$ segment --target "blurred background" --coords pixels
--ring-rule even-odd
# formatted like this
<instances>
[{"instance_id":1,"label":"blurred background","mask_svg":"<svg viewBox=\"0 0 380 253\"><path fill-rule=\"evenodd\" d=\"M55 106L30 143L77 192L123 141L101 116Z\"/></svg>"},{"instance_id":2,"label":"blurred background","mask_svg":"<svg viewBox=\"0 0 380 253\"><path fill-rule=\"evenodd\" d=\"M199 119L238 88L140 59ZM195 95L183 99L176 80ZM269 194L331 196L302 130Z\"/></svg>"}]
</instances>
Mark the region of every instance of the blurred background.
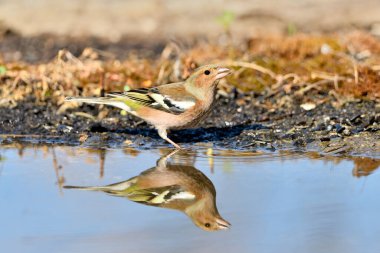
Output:
<instances>
[{"instance_id":1,"label":"blurred background","mask_svg":"<svg viewBox=\"0 0 380 253\"><path fill-rule=\"evenodd\" d=\"M118 40L124 35L138 35L150 40L154 38L185 37L196 35L201 36L214 36L220 34L227 26L235 36L246 37L263 34L280 34L297 31L307 32L314 31L330 32L345 29L366 29L377 35L380 35L380 0L269 0L264 1L256 0L247 1L243 0L211 0L207 1L199 0L186 1L166 0L78 0L0 0L0 18L2 26L29 36L44 33L78 36L100 36L114 41Z\"/></svg>"}]
</instances>

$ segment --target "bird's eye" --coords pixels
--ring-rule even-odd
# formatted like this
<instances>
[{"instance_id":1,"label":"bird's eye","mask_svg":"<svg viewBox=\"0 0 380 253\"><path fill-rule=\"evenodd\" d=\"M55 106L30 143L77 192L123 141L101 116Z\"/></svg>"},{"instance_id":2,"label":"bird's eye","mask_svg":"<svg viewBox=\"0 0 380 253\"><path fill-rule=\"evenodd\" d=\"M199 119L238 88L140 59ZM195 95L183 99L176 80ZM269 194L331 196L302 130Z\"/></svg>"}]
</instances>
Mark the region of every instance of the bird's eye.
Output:
<instances>
[{"instance_id":1,"label":"bird's eye","mask_svg":"<svg viewBox=\"0 0 380 253\"><path fill-rule=\"evenodd\" d=\"M209 228L210 227L210 223L205 223L205 225L204 223L205 227Z\"/></svg>"},{"instance_id":2,"label":"bird's eye","mask_svg":"<svg viewBox=\"0 0 380 253\"><path fill-rule=\"evenodd\" d=\"M210 73L210 71L209 70L205 70L204 73L205 75L209 75Z\"/></svg>"}]
</instances>

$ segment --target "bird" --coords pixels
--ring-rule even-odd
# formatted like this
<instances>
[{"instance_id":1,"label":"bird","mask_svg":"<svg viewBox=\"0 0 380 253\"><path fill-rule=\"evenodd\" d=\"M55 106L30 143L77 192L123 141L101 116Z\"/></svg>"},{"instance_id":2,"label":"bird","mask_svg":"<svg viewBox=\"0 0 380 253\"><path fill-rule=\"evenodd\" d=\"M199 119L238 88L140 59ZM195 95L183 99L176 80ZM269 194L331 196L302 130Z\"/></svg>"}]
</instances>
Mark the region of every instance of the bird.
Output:
<instances>
[{"instance_id":1,"label":"bird","mask_svg":"<svg viewBox=\"0 0 380 253\"><path fill-rule=\"evenodd\" d=\"M150 88L143 88L122 92L115 92L109 93L104 97L67 97L65 101L81 102L95 104L103 104L113 106L121 109L147 122L156 128L160 137L173 145L177 150L182 148L167 136L168 130L175 129L180 129L196 127L210 112L215 101L215 96L218 84L220 80L231 73L230 69L217 65L205 65L196 69L185 81L181 82L166 84Z\"/></svg>"},{"instance_id":2,"label":"bird","mask_svg":"<svg viewBox=\"0 0 380 253\"><path fill-rule=\"evenodd\" d=\"M132 201L146 205L178 210L185 213L193 222L198 227L206 231L227 230L231 224L222 218L218 211L216 204L216 191L214 186L210 179L192 165L174 164L168 163L167 160L178 151L178 149L162 157L156 162L156 166L146 170L136 176L124 181L104 186L94 186L86 187L65 185L64 189L74 189L94 191L101 191L113 196L125 197Z\"/></svg>"}]
</instances>

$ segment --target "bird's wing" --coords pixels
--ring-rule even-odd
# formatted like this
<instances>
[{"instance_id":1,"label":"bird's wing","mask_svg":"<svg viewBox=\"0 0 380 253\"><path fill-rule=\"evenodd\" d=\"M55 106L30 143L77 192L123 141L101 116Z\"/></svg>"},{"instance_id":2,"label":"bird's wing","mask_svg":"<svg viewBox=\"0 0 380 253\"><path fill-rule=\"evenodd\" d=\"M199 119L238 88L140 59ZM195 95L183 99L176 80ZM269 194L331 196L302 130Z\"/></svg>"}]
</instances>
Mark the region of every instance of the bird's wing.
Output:
<instances>
[{"instance_id":1,"label":"bird's wing","mask_svg":"<svg viewBox=\"0 0 380 253\"><path fill-rule=\"evenodd\" d=\"M196 102L196 98L190 94L186 92L184 86L180 82L175 84L170 84L148 89L144 88L140 89L136 89L125 92L113 93L109 93L108 96L114 97L120 99L127 98L138 104L171 113L176 114L180 114L184 112L194 106Z\"/></svg>"},{"instance_id":2,"label":"bird's wing","mask_svg":"<svg viewBox=\"0 0 380 253\"><path fill-rule=\"evenodd\" d=\"M137 189L133 191L128 193L128 199L137 202L149 205L155 205L155 206L167 203L174 200L194 200L196 196L192 193L184 190L181 186L177 185L171 185L173 186L168 186L156 188L142 189Z\"/></svg>"}]
</instances>

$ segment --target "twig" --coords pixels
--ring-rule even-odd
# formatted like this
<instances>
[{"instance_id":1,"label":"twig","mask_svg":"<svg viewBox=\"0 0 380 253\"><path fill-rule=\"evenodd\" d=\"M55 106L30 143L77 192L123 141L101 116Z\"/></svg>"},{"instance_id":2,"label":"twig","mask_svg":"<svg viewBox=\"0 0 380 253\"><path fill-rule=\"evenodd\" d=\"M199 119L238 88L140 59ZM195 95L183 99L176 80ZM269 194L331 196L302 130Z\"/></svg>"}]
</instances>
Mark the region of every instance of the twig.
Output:
<instances>
[{"instance_id":1,"label":"twig","mask_svg":"<svg viewBox=\"0 0 380 253\"><path fill-rule=\"evenodd\" d=\"M160 84L163 80L165 73L166 68L166 64L163 64L160 68L156 82L156 83Z\"/></svg>"},{"instance_id":2,"label":"twig","mask_svg":"<svg viewBox=\"0 0 380 253\"><path fill-rule=\"evenodd\" d=\"M358 84L359 80L358 66L356 60L354 58L350 57L353 67L355 84Z\"/></svg>"},{"instance_id":3,"label":"twig","mask_svg":"<svg viewBox=\"0 0 380 253\"><path fill-rule=\"evenodd\" d=\"M314 83L309 83L311 84L306 85L306 87L302 88L294 93L297 95L303 95L308 91L314 88L317 88L318 86L332 82L332 80L326 79L322 80L321 80Z\"/></svg>"},{"instance_id":4,"label":"twig","mask_svg":"<svg viewBox=\"0 0 380 253\"><path fill-rule=\"evenodd\" d=\"M334 86L335 90L338 90L339 86L338 85L339 78L338 80L339 76L336 74L334 77Z\"/></svg>"},{"instance_id":5,"label":"twig","mask_svg":"<svg viewBox=\"0 0 380 253\"><path fill-rule=\"evenodd\" d=\"M342 57L346 59L350 60L353 66L353 72L354 72L353 74L355 82L355 84L358 84L359 80L359 76L358 67L356 59L352 56L348 55L344 53L336 53L335 55ZM352 52L351 52L352 54L354 53ZM350 51L352 51L351 49Z\"/></svg>"},{"instance_id":6,"label":"twig","mask_svg":"<svg viewBox=\"0 0 380 253\"><path fill-rule=\"evenodd\" d=\"M94 121L97 119L92 115L88 113L82 112L74 112L73 115L82 117L90 119Z\"/></svg>"},{"instance_id":7,"label":"twig","mask_svg":"<svg viewBox=\"0 0 380 253\"><path fill-rule=\"evenodd\" d=\"M314 79L320 78L319 79L332 81L334 84L335 91L336 89L337 91L339 87L338 84L339 81L343 81L347 79L344 77L342 77L337 74L332 74L321 72L312 72L311 74L311 78Z\"/></svg>"},{"instance_id":8,"label":"twig","mask_svg":"<svg viewBox=\"0 0 380 253\"><path fill-rule=\"evenodd\" d=\"M100 178L103 178L104 176L105 160L106 155L106 151L105 149L101 149L99 154L100 164Z\"/></svg>"},{"instance_id":9,"label":"twig","mask_svg":"<svg viewBox=\"0 0 380 253\"><path fill-rule=\"evenodd\" d=\"M105 75L106 77L105 71L101 71L100 76L100 96L103 97L105 96Z\"/></svg>"},{"instance_id":10,"label":"twig","mask_svg":"<svg viewBox=\"0 0 380 253\"><path fill-rule=\"evenodd\" d=\"M278 76L272 71L255 63L251 62L232 61L227 61L223 63L224 65L236 67L240 67L252 69L257 71L268 75L272 78L276 80L278 79Z\"/></svg>"},{"instance_id":11,"label":"twig","mask_svg":"<svg viewBox=\"0 0 380 253\"><path fill-rule=\"evenodd\" d=\"M278 75L277 78L277 82L271 87L272 91L276 92L282 85L287 79L293 78L293 82L291 83L295 84L298 83L301 79L297 74L293 73L287 73L289 74L282 75Z\"/></svg>"},{"instance_id":12,"label":"twig","mask_svg":"<svg viewBox=\"0 0 380 253\"><path fill-rule=\"evenodd\" d=\"M58 187L61 195L62 193L63 195L62 188L64 182L64 178L60 176L59 169L60 171L61 167L58 163L58 162L54 147L53 149L52 147L53 163L53 165L55 172L57 180Z\"/></svg>"},{"instance_id":13,"label":"twig","mask_svg":"<svg viewBox=\"0 0 380 253\"><path fill-rule=\"evenodd\" d=\"M324 79L332 81L335 81L337 79L338 81L345 80L347 79L336 74L332 74L323 72L312 72L311 75L311 79L315 79L319 78L320 79Z\"/></svg>"}]
</instances>

